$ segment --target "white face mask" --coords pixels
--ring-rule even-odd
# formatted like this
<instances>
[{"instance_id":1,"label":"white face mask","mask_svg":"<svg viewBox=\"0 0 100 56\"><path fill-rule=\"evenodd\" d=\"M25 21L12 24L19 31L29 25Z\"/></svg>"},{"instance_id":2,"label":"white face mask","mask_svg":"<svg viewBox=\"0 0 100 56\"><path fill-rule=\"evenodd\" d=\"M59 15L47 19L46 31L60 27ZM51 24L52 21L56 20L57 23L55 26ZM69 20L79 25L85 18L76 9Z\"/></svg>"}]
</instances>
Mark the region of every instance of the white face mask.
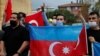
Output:
<instances>
[{"instance_id":1,"label":"white face mask","mask_svg":"<svg viewBox=\"0 0 100 56\"><path fill-rule=\"evenodd\" d=\"M99 25L95 22L88 22L88 23L90 27L95 27Z\"/></svg>"},{"instance_id":2,"label":"white face mask","mask_svg":"<svg viewBox=\"0 0 100 56\"><path fill-rule=\"evenodd\" d=\"M54 24L56 24L56 19L53 19L52 22Z\"/></svg>"},{"instance_id":3,"label":"white face mask","mask_svg":"<svg viewBox=\"0 0 100 56\"><path fill-rule=\"evenodd\" d=\"M63 26L63 22L61 21L57 21L56 24L56 26Z\"/></svg>"}]
</instances>

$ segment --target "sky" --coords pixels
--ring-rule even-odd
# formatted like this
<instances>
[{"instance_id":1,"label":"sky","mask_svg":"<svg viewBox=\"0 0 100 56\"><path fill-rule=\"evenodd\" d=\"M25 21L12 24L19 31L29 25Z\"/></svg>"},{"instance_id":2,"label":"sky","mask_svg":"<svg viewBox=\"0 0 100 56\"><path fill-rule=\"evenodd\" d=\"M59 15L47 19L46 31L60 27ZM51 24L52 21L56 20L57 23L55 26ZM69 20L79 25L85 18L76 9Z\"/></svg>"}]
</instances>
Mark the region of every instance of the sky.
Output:
<instances>
[{"instance_id":1,"label":"sky","mask_svg":"<svg viewBox=\"0 0 100 56\"><path fill-rule=\"evenodd\" d=\"M71 1L76 2L76 0L32 0L32 8L34 9L39 8L44 2L46 6L54 8L57 8L58 5L61 5L67 3L71 3Z\"/></svg>"}]
</instances>

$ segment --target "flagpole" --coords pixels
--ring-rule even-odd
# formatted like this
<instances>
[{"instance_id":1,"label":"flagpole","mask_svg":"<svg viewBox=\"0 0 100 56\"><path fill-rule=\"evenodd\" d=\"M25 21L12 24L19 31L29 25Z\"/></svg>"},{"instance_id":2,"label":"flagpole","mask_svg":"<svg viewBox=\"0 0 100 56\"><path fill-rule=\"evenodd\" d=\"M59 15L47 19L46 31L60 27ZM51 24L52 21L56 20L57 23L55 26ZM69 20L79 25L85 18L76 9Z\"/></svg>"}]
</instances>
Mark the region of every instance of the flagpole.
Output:
<instances>
[{"instance_id":1,"label":"flagpole","mask_svg":"<svg viewBox=\"0 0 100 56\"><path fill-rule=\"evenodd\" d=\"M41 5L42 12L44 12L45 3L43 3L42 7Z\"/></svg>"},{"instance_id":2,"label":"flagpole","mask_svg":"<svg viewBox=\"0 0 100 56\"><path fill-rule=\"evenodd\" d=\"M83 21L83 26L85 26L85 33L87 33L86 28L86 22L84 18L82 19ZM85 34L86 36L86 43L87 51L87 55L89 53L88 50L88 43L87 38L87 34Z\"/></svg>"},{"instance_id":3,"label":"flagpole","mask_svg":"<svg viewBox=\"0 0 100 56\"><path fill-rule=\"evenodd\" d=\"M93 43L91 43L92 52L92 56L94 56L94 54Z\"/></svg>"}]
</instances>

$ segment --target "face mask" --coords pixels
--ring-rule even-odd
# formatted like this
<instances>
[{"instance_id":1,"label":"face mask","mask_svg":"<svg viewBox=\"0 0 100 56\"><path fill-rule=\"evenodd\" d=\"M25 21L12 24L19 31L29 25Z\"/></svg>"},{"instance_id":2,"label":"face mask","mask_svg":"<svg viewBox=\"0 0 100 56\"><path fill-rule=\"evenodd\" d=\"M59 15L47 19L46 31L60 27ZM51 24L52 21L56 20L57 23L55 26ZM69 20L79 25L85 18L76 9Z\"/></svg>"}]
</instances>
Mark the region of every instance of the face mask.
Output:
<instances>
[{"instance_id":1,"label":"face mask","mask_svg":"<svg viewBox=\"0 0 100 56\"><path fill-rule=\"evenodd\" d=\"M57 20L56 22L56 19L53 19L52 22L54 24L56 24Z\"/></svg>"},{"instance_id":2,"label":"face mask","mask_svg":"<svg viewBox=\"0 0 100 56\"><path fill-rule=\"evenodd\" d=\"M63 22L61 21L57 21L56 24L56 26L63 26Z\"/></svg>"},{"instance_id":3,"label":"face mask","mask_svg":"<svg viewBox=\"0 0 100 56\"><path fill-rule=\"evenodd\" d=\"M15 27L17 24L17 22L12 20L10 20L10 25L11 27Z\"/></svg>"},{"instance_id":4,"label":"face mask","mask_svg":"<svg viewBox=\"0 0 100 56\"><path fill-rule=\"evenodd\" d=\"M92 27L96 27L97 25L97 23L95 22L88 22L89 26Z\"/></svg>"}]
</instances>

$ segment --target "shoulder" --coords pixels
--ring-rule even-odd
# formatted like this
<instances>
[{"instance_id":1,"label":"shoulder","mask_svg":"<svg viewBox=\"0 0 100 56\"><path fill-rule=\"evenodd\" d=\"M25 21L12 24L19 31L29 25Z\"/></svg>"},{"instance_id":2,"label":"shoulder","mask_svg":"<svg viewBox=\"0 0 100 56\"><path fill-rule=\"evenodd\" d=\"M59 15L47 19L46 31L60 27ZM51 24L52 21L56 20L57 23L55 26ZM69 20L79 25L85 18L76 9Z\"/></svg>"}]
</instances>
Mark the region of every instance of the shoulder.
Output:
<instances>
[{"instance_id":1,"label":"shoulder","mask_svg":"<svg viewBox=\"0 0 100 56\"><path fill-rule=\"evenodd\" d=\"M86 31L88 32L86 33L89 33L93 30L90 28L89 27Z\"/></svg>"},{"instance_id":2,"label":"shoulder","mask_svg":"<svg viewBox=\"0 0 100 56\"><path fill-rule=\"evenodd\" d=\"M25 30L27 30L26 27L22 26L18 26L22 29Z\"/></svg>"},{"instance_id":3,"label":"shoulder","mask_svg":"<svg viewBox=\"0 0 100 56\"><path fill-rule=\"evenodd\" d=\"M4 31L8 30L12 27L9 26L4 27L2 28L3 30Z\"/></svg>"},{"instance_id":4,"label":"shoulder","mask_svg":"<svg viewBox=\"0 0 100 56\"><path fill-rule=\"evenodd\" d=\"M22 30L23 32L27 32L29 31L25 28L27 27L21 26L19 26L19 30Z\"/></svg>"},{"instance_id":5,"label":"shoulder","mask_svg":"<svg viewBox=\"0 0 100 56\"><path fill-rule=\"evenodd\" d=\"M87 31L90 31L92 29L88 28Z\"/></svg>"}]
</instances>

